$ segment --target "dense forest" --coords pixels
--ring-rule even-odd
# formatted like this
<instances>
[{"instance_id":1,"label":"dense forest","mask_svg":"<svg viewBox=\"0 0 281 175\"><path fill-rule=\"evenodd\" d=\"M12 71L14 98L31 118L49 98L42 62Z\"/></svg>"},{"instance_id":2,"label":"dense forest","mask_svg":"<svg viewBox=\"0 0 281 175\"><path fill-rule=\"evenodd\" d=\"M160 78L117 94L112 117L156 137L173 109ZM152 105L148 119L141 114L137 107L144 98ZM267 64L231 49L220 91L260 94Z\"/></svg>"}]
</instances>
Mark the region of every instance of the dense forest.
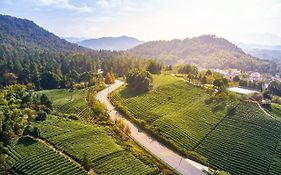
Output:
<instances>
[{"instance_id":1,"label":"dense forest","mask_svg":"<svg viewBox=\"0 0 281 175\"><path fill-rule=\"evenodd\" d=\"M107 72L112 72L118 76L121 76L128 72L131 68L139 68L144 65L146 61L128 55L123 52L109 51L102 50L96 51L84 48L75 44L70 43L64 40L40 27L31 21L3 15L0 15L0 74L4 76L0 76L0 86L12 85L18 83L30 86L36 90L45 89L83 87L94 85L103 73L104 76ZM102 69L104 72L97 72Z\"/></svg>"}]
</instances>

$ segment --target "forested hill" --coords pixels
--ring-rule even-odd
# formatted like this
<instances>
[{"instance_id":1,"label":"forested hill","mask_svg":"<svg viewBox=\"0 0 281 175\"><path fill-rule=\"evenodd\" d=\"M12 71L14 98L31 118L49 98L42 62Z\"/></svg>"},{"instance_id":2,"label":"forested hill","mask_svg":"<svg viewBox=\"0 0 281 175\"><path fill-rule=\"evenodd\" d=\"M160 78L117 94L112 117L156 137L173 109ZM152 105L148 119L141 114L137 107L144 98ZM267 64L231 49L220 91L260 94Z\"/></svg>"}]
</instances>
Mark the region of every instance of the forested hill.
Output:
<instances>
[{"instance_id":1,"label":"forested hill","mask_svg":"<svg viewBox=\"0 0 281 175\"><path fill-rule=\"evenodd\" d=\"M150 58L156 58L162 61L167 64L189 63L197 65L201 67L216 68L237 68L245 70L256 70L260 69L263 65L268 63L258 59L246 54L239 48L235 45L223 38L220 38L213 35L203 35L201 36L189 39L187 38L183 40L159 41L154 41L145 43L135 47L129 50L128 53L135 55L142 56Z\"/></svg>"},{"instance_id":2,"label":"forested hill","mask_svg":"<svg viewBox=\"0 0 281 175\"><path fill-rule=\"evenodd\" d=\"M9 48L14 48L18 49L22 48L35 49L35 48L46 49L53 51L68 52L72 53L75 52L82 52L89 51L89 49L84 48L75 44L70 43L63 39L62 39L55 35L40 27L32 21L9 16L0 14L0 45L4 45Z\"/></svg>"},{"instance_id":3,"label":"forested hill","mask_svg":"<svg viewBox=\"0 0 281 175\"><path fill-rule=\"evenodd\" d=\"M94 39L82 40L84 41L77 42L77 44L82 46L96 50L102 50L100 49L107 50L126 50L134 47L138 45L143 43L143 41L141 41L135 38L126 36L122 36L118 37L105 37Z\"/></svg>"}]
</instances>

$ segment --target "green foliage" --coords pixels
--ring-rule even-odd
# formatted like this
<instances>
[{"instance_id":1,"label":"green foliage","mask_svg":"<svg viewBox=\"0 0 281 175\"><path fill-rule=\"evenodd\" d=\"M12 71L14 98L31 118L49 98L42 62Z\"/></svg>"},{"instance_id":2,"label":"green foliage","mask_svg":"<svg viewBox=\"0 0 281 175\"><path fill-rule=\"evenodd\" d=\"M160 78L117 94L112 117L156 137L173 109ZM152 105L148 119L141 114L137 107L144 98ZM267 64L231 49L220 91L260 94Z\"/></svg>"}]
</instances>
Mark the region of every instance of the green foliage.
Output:
<instances>
[{"instance_id":1,"label":"green foliage","mask_svg":"<svg viewBox=\"0 0 281 175\"><path fill-rule=\"evenodd\" d=\"M90 171L91 167L91 161L90 161L87 153L84 153L84 155L83 159L82 164L86 171Z\"/></svg>"},{"instance_id":2,"label":"green foliage","mask_svg":"<svg viewBox=\"0 0 281 175\"><path fill-rule=\"evenodd\" d=\"M237 74L233 79L234 82L239 82L240 80L240 78Z\"/></svg>"},{"instance_id":3,"label":"green foliage","mask_svg":"<svg viewBox=\"0 0 281 175\"><path fill-rule=\"evenodd\" d=\"M216 170L213 175L232 175L228 172L220 170Z\"/></svg>"},{"instance_id":4,"label":"green foliage","mask_svg":"<svg viewBox=\"0 0 281 175\"><path fill-rule=\"evenodd\" d=\"M59 174L61 175L69 173L70 174L85 175L87 174L85 170L59 154L52 149L41 143L28 138L22 138L14 148L9 148L9 158L11 161L11 166L8 174L44 174L42 173L51 174Z\"/></svg>"},{"instance_id":5,"label":"green foliage","mask_svg":"<svg viewBox=\"0 0 281 175\"><path fill-rule=\"evenodd\" d=\"M76 121L54 116L49 116L47 120L43 122L37 123L32 124L39 128L41 132L41 136L62 149L68 154L74 158L82 162L85 157L85 153L87 153L87 159L92 162L93 169L99 174L109 174L107 175L116 174L133 174L140 175L149 173L155 171L155 169L145 164L138 159L130 153L126 151L119 145L115 141L111 134L108 130L109 128L92 124L88 124Z\"/></svg>"},{"instance_id":6,"label":"green foliage","mask_svg":"<svg viewBox=\"0 0 281 175\"><path fill-rule=\"evenodd\" d=\"M279 96L281 96L281 83L276 81L272 81L269 85L268 87L268 91L273 94Z\"/></svg>"},{"instance_id":7,"label":"green foliage","mask_svg":"<svg viewBox=\"0 0 281 175\"><path fill-rule=\"evenodd\" d=\"M126 82L128 83L128 87L136 93L140 93L145 92L150 90L152 86L152 82L153 80L151 75L148 71L144 71L135 69L132 69L128 74L126 78Z\"/></svg>"},{"instance_id":8,"label":"green foliage","mask_svg":"<svg viewBox=\"0 0 281 175\"><path fill-rule=\"evenodd\" d=\"M259 105L252 103L239 102L234 94L226 92L222 92L216 97L219 104L224 104L227 108L215 112L213 109L217 103L211 103L205 104L205 100L210 98L204 89L192 86L181 81L166 83L161 86L157 86L157 84L167 80L167 76L163 76L154 77L154 85L158 87L147 93L139 95L131 95L126 88L112 94L111 100L122 106L133 119L139 121L143 121L145 127L151 130L160 137L165 139L176 146L180 150L194 157L189 151L194 151L205 158L210 165L227 171L234 175L246 174L257 175L266 175L268 170L270 175L275 175L280 174L281 161L280 157L281 149L280 142L281 122L277 119L270 117L260 110ZM172 96L174 100L168 101L167 96ZM280 114L276 113L275 118ZM277 152L274 151L277 147Z\"/></svg>"},{"instance_id":9,"label":"green foliage","mask_svg":"<svg viewBox=\"0 0 281 175\"><path fill-rule=\"evenodd\" d=\"M52 103L47 96L48 95L42 94L40 97L40 103L46 106L47 108L52 109Z\"/></svg>"},{"instance_id":10,"label":"green foliage","mask_svg":"<svg viewBox=\"0 0 281 175\"><path fill-rule=\"evenodd\" d=\"M154 80L153 84L154 89L144 94L138 95L132 94L128 88L122 89L116 93L112 94L111 100L115 103L121 105L137 120L143 123L143 125L158 134L158 135L186 151L192 150L216 124L225 114L226 111L213 112L212 109L214 104L205 105L204 101L210 97L205 91L204 89L187 84L183 81L179 80L175 77L166 75L161 75L157 76L153 76ZM167 100L170 95L174 100Z\"/></svg>"},{"instance_id":11,"label":"green foliage","mask_svg":"<svg viewBox=\"0 0 281 175\"><path fill-rule=\"evenodd\" d=\"M40 91L39 94L46 94L46 95L52 102L53 109L58 113L69 114L75 114L79 117L84 118L89 117L91 114L86 102L85 103L85 98L87 90L86 89L80 90L75 90L71 91L63 89L59 89L55 90L50 90Z\"/></svg>"},{"instance_id":12,"label":"green foliage","mask_svg":"<svg viewBox=\"0 0 281 175\"><path fill-rule=\"evenodd\" d=\"M128 51L130 54L148 58L152 58L157 60L161 60L165 64L173 65L175 64L186 63L200 65L200 67L211 68L221 68L219 69L235 68L240 69L246 71L252 71L269 72L273 74L280 72L280 63L277 67L275 63L266 61L258 59L244 53L242 50L232 43L223 38L221 38L211 35L204 35L198 37L181 40L163 41L157 41L147 42L143 44L133 48Z\"/></svg>"},{"instance_id":13,"label":"green foliage","mask_svg":"<svg viewBox=\"0 0 281 175\"><path fill-rule=\"evenodd\" d=\"M15 144L17 141L18 137L22 135L24 129L27 122L28 115L25 111L32 110L37 110L44 104L41 104L37 95L29 91L27 91L26 86L17 84L15 85L7 86L0 90L0 118L1 116L0 123L1 128L0 131L0 141L6 145Z\"/></svg>"},{"instance_id":14,"label":"green foliage","mask_svg":"<svg viewBox=\"0 0 281 175\"><path fill-rule=\"evenodd\" d=\"M148 64L147 69L146 70L150 72L152 74L160 74L161 72L162 66L154 60L151 60Z\"/></svg>"},{"instance_id":15,"label":"green foliage","mask_svg":"<svg viewBox=\"0 0 281 175\"><path fill-rule=\"evenodd\" d=\"M47 119L47 113L43 111L39 111L36 118L37 121L43 121Z\"/></svg>"},{"instance_id":16,"label":"green foliage","mask_svg":"<svg viewBox=\"0 0 281 175\"><path fill-rule=\"evenodd\" d=\"M280 174L280 168L281 164L280 157L280 152L275 152L276 148L280 141L281 122L275 120L268 116L262 111L260 109L257 104L243 102L236 107L236 111L234 115L227 115L206 137L195 149L195 151L200 153L208 159L209 164L216 167L227 171L234 175L246 174L257 175L276 174L274 175ZM281 148L277 148L278 151Z\"/></svg>"}]
</instances>

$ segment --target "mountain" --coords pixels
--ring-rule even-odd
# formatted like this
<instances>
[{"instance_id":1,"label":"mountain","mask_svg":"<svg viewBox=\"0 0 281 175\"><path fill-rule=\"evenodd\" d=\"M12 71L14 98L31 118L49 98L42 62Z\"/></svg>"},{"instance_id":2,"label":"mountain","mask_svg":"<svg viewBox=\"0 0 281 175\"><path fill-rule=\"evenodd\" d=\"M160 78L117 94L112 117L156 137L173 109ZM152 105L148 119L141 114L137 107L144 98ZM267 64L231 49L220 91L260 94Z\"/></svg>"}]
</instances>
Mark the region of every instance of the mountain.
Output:
<instances>
[{"instance_id":1,"label":"mountain","mask_svg":"<svg viewBox=\"0 0 281 175\"><path fill-rule=\"evenodd\" d=\"M167 64L174 64L185 63L194 64L204 68L236 68L244 70L257 70L262 66L260 65L266 64L265 61L256 58L250 55L248 55L241 49L232 43L223 38L220 38L213 35L202 35L202 36L181 40L176 39L169 41L154 41L145 43L135 47L127 51L127 53L139 56L150 58L155 58Z\"/></svg>"},{"instance_id":2,"label":"mountain","mask_svg":"<svg viewBox=\"0 0 281 175\"><path fill-rule=\"evenodd\" d=\"M92 39L84 40L76 43L81 46L82 46L96 50L126 50L134 47L145 42L138 40L138 39L126 36L121 36L119 37L105 37L94 39Z\"/></svg>"},{"instance_id":3,"label":"mountain","mask_svg":"<svg viewBox=\"0 0 281 175\"><path fill-rule=\"evenodd\" d=\"M49 32L36 24L32 21L9 16L5 15L0 15L0 45L4 45L13 48L30 48L34 49L36 48L45 49L53 51L68 52L78 52L89 51L89 49L84 48L75 44L68 42L65 40L60 38L52 33Z\"/></svg>"},{"instance_id":4,"label":"mountain","mask_svg":"<svg viewBox=\"0 0 281 175\"><path fill-rule=\"evenodd\" d=\"M272 60L277 61L281 61L281 45L264 45L252 44L238 43L239 47L241 47L245 52L261 59Z\"/></svg>"},{"instance_id":5,"label":"mountain","mask_svg":"<svg viewBox=\"0 0 281 175\"><path fill-rule=\"evenodd\" d=\"M76 43L87 39L88 38L80 37L66 37L62 38L69 42L74 43Z\"/></svg>"}]
</instances>

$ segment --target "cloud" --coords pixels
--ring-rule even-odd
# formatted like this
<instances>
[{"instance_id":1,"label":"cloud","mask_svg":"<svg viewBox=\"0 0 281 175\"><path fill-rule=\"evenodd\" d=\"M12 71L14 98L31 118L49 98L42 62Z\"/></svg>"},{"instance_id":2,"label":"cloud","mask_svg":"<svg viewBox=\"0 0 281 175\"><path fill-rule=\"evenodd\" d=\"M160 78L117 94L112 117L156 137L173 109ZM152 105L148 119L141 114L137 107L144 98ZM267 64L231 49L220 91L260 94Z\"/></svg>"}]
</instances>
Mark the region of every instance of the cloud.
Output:
<instances>
[{"instance_id":1,"label":"cloud","mask_svg":"<svg viewBox=\"0 0 281 175\"><path fill-rule=\"evenodd\" d=\"M65 9L70 10L74 10L72 11L83 13L92 12L92 8L88 7L85 3L80 6L79 7L72 4L71 4L69 0L35 0L37 1L33 1L39 6L47 6L57 8Z\"/></svg>"}]
</instances>

